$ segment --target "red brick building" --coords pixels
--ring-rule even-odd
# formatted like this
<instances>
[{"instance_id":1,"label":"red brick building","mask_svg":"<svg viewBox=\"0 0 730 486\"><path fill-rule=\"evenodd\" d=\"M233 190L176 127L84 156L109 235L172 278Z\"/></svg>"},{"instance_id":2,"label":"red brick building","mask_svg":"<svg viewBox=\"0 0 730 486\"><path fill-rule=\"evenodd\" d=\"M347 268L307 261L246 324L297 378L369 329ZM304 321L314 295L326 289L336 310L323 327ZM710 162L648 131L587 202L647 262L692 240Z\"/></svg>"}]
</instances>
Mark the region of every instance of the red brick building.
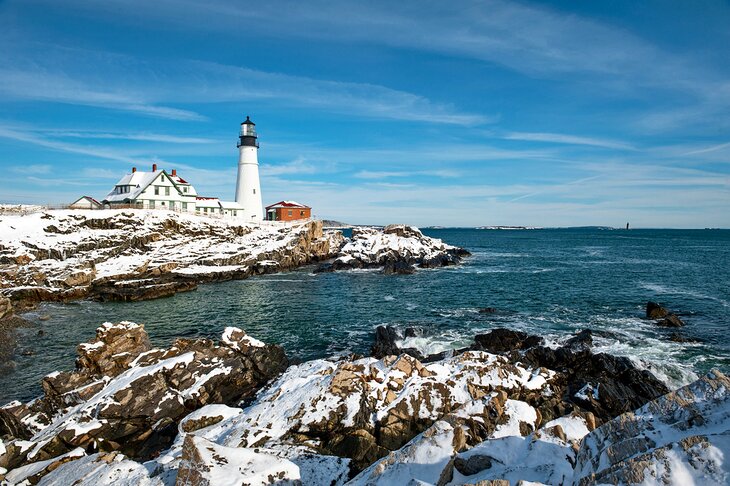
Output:
<instances>
[{"instance_id":1,"label":"red brick building","mask_svg":"<svg viewBox=\"0 0 730 486\"><path fill-rule=\"evenodd\" d=\"M311 218L311 208L305 205L292 201L282 201L266 207L266 219L274 221L288 221Z\"/></svg>"}]
</instances>

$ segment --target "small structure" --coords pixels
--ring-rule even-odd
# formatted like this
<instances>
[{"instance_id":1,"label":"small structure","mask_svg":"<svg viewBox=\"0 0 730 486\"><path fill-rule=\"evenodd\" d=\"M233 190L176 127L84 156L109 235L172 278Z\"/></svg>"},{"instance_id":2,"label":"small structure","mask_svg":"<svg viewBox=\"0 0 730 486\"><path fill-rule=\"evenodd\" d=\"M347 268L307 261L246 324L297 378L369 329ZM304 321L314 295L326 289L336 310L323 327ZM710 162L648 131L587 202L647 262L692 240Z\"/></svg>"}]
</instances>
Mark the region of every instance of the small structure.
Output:
<instances>
[{"instance_id":1,"label":"small structure","mask_svg":"<svg viewBox=\"0 0 730 486\"><path fill-rule=\"evenodd\" d=\"M282 201L266 207L266 219L272 221L290 221L294 220L307 219L311 218L311 207L292 201Z\"/></svg>"},{"instance_id":2,"label":"small structure","mask_svg":"<svg viewBox=\"0 0 730 486\"><path fill-rule=\"evenodd\" d=\"M91 196L83 196L78 199L69 205L69 209L102 209L102 204Z\"/></svg>"}]
</instances>

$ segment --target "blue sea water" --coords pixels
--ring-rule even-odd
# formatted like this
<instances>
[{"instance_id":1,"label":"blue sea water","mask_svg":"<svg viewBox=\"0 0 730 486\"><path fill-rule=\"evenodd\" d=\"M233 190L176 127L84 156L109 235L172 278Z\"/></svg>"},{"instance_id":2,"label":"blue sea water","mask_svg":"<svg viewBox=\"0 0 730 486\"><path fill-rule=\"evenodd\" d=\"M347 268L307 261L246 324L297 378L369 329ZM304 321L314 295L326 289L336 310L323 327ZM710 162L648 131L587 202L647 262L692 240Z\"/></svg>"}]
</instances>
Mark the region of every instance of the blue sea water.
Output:
<instances>
[{"instance_id":1,"label":"blue sea water","mask_svg":"<svg viewBox=\"0 0 730 486\"><path fill-rule=\"evenodd\" d=\"M282 344L291 358L301 360L354 353L368 353L376 325L423 328L424 335L406 343L430 353L469 344L475 334L501 326L538 334L553 342L586 327L601 332L595 343L598 350L630 357L675 387L712 368L730 369L730 230L614 230L584 228L529 230L428 229L424 233L470 250L473 254L461 266L420 271L413 275L385 276L373 271L353 271L314 275L312 266L291 272L200 286L197 290L169 298L135 303L102 303L86 301L67 304L45 304L25 316L34 326L18 330L20 343L13 363L7 363L0 378L0 404L15 399L26 400L41 394L40 378L53 371L73 368L77 343L93 338L95 328L104 321L128 320L144 324L155 345L167 346L177 337L219 337L225 326L238 326L260 340ZM661 328L643 318L646 301L655 300L681 315L687 325L679 330ZM700 342L680 343L668 340L673 331ZM492 314L478 313L482 307L495 307L499 312Z\"/></svg>"}]
</instances>

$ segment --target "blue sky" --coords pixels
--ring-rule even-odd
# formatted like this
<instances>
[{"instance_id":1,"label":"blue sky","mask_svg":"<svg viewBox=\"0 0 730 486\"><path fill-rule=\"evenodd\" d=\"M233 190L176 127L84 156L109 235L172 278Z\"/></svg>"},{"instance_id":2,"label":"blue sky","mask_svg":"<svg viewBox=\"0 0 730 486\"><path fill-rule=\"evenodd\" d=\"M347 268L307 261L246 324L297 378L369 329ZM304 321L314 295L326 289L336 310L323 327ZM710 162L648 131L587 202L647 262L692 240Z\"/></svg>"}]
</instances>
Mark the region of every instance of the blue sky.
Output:
<instances>
[{"instance_id":1,"label":"blue sky","mask_svg":"<svg viewBox=\"0 0 730 486\"><path fill-rule=\"evenodd\" d=\"M68 202L85 193L101 198L131 166L175 168L205 195L234 198L239 124L248 113L257 124L261 142L260 157L264 204L290 198L312 205L315 216L362 224L404 223L447 226L510 225L568 226L591 225L662 227L730 227L730 13L728 2L632 1L530 3L490 1L324 2L140 1L0 0L0 201L27 203Z\"/></svg>"}]
</instances>

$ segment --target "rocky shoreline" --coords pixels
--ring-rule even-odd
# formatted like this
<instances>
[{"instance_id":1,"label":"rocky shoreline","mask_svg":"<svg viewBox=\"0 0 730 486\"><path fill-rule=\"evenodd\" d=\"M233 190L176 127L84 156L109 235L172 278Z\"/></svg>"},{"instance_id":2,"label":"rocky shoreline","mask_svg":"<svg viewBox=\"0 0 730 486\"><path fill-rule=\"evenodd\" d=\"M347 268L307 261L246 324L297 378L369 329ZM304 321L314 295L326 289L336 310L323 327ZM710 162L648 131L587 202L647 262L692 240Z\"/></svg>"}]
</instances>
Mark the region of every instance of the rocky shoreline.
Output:
<instances>
[{"instance_id":1,"label":"rocky shoreline","mask_svg":"<svg viewBox=\"0 0 730 486\"><path fill-rule=\"evenodd\" d=\"M19 215L0 214L0 319L14 310L22 310L44 301L67 301L90 298L105 301L132 301L160 298L195 289L199 284L246 278L255 275L279 272L307 265L320 263L319 271L361 268L383 268L385 273L412 273L415 264L424 268L457 264L468 252L423 235L418 229L403 225L392 225L380 230L369 228L354 228L352 239L345 238L340 230L323 231L322 221L284 223L250 224L164 211L105 210L101 211L50 211ZM333 258L332 264L320 264Z\"/></svg>"},{"instance_id":2,"label":"rocky shoreline","mask_svg":"<svg viewBox=\"0 0 730 486\"><path fill-rule=\"evenodd\" d=\"M353 485L428 484L434 485L515 484L520 480L549 484L666 484L686 476L704 484L725 484L730 477L722 453L730 453L730 379L715 371L675 393L629 360L591 351L591 331L582 331L555 348L545 346L541 338L502 328L477 336L470 347L439 356L415 357L399 347L399 335L394 329L378 328L372 357L353 356L335 360L321 359L290 366L282 347L264 343L235 328L227 328L217 343L207 339L179 339L168 349L152 349L143 326L126 322L101 325L94 340L79 345L75 371L51 373L43 381L44 396L25 404L15 402L0 408L0 477L6 484L127 484L174 485L255 484Z\"/></svg>"}]
</instances>

